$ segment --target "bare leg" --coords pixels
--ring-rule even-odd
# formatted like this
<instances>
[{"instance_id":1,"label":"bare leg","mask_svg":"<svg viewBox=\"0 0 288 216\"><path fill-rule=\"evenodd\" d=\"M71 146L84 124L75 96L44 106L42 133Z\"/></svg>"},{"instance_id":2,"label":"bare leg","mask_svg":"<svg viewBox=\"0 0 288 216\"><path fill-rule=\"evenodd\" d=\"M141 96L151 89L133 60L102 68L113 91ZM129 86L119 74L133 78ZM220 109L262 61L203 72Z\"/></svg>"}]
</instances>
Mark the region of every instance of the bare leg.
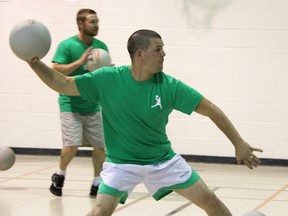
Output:
<instances>
[{"instance_id":1,"label":"bare leg","mask_svg":"<svg viewBox=\"0 0 288 216\"><path fill-rule=\"evenodd\" d=\"M105 149L103 148L98 147L94 147L93 150L92 155L92 159L94 170L94 175L95 177L100 176L100 172L102 171L103 164L105 160L106 155L105 154Z\"/></svg>"},{"instance_id":2,"label":"bare leg","mask_svg":"<svg viewBox=\"0 0 288 216\"><path fill-rule=\"evenodd\" d=\"M214 192L209 189L202 179L199 179L196 183L188 188L185 189L175 190L175 192L181 195L189 200L196 205L201 208L210 216L232 216L231 212L228 209L219 199L215 194Z\"/></svg>"},{"instance_id":3,"label":"bare leg","mask_svg":"<svg viewBox=\"0 0 288 216\"><path fill-rule=\"evenodd\" d=\"M61 153L60 163L59 168L64 171L66 171L67 167L71 161L75 156L77 152L78 148L78 146L63 146Z\"/></svg>"},{"instance_id":4,"label":"bare leg","mask_svg":"<svg viewBox=\"0 0 288 216\"><path fill-rule=\"evenodd\" d=\"M120 200L121 199L110 195L104 194L98 194L96 198L96 202L94 208L86 215L89 216L111 216L115 210Z\"/></svg>"}]
</instances>

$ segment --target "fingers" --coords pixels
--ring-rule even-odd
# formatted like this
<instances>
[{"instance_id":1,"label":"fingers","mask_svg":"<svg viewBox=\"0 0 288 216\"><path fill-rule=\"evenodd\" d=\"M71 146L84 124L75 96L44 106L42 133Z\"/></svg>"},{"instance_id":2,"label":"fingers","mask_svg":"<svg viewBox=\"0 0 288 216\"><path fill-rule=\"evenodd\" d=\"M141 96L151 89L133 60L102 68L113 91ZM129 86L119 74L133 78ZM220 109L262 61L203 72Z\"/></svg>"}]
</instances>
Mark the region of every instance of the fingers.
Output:
<instances>
[{"instance_id":1,"label":"fingers","mask_svg":"<svg viewBox=\"0 0 288 216\"><path fill-rule=\"evenodd\" d=\"M36 64L36 63L40 61L39 57L34 57L30 60L25 61L28 63L31 68L33 68Z\"/></svg>"},{"instance_id":2,"label":"fingers","mask_svg":"<svg viewBox=\"0 0 288 216\"><path fill-rule=\"evenodd\" d=\"M241 157L240 159L237 155L236 159L238 164L241 164L241 160L242 162Z\"/></svg>"},{"instance_id":3,"label":"fingers","mask_svg":"<svg viewBox=\"0 0 288 216\"><path fill-rule=\"evenodd\" d=\"M258 148L254 148L250 147L251 152L252 151L263 152L263 150Z\"/></svg>"},{"instance_id":4,"label":"fingers","mask_svg":"<svg viewBox=\"0 0 288 216\"><path fill-rule=\"evenodd\" d=\"M89 57L90 51L94 48L91 46L86 49L86 50L82 55L80 59L82 64L85 64L87 60L88 55Z\"/></svg>"},{"instance_id":5,"label":"fingers","mask_svg":"<svg viewBox=\"0 0 288 216\"><path fill-rule=\"evenodd\" d=\"M37 62L40 60L39 57L34 57L30 60L27 60L27 61L29 64Z\"/></svg>"},{"instance_id":6,"label":"fingers","mask_svg":"<svg viewBox=\"0 0 288 216\"><path fill-rule=\"evenodd\" d=\"M246 162L245 165L249 167L251 169L258 167L261 163L261 160L256 156L252 153L251 155L246 158Z\"/></svg>"},{"instance_id":7,"label":"fingers","mask_svg":"<svg viewBox=\"0 0 288 216\"><path fill-rule=\"evenodd\" d=\"M253 170L253 167L256 167L254 168L259 167L257 166L261 164L261 160L255 155L254 156L253 151L262 152L263 152L263 150L258 148L251 148L250 147L251 151L250 155L248 159L248 163L250 164L250 167L248 166L250 169L251 165Z\"/></svg>"},{"instance_id":8,"label":"fingers","mask_svg":"<svg viewBox=\"0 0 288 216\"><path fill-rule=\"evenodd\" d=\"M242 160L242 162L249 168L252 169L257 167L261 164L261 160L254 154L253 155L253 151L262 152L264 151L262 149L254 148L249 148L250 151L249 151L243 156L242 157L240 156L237 157L237 163L240 164Z\"/></svg>"},{"instance_id":9,"label":"fingers","mask_svg":"<svg viewBox=\"0 0 288 216\"><path fill-rule=\"evenodd\" d=\"M86 53L87 56L93 48L92 46L91 46L87 48L85 53Z\"/></svg>"}]
</instances>

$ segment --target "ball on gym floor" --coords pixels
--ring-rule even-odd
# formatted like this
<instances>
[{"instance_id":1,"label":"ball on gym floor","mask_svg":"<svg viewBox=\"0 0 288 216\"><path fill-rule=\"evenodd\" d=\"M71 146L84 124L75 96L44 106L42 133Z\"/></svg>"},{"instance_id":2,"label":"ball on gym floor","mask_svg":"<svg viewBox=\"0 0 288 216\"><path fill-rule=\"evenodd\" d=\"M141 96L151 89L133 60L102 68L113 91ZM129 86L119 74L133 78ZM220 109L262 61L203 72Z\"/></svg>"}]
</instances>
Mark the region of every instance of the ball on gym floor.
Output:
<instances>
[{"instance_id":1,"label":"ball on gym floor","mask_svg":"<svg viewBox=\"0 0 288 216\"><path fill-rule=\"evenodd\" d=\"M104 66L110 66L111 64L111 59L110 55L106 50L98 48L94 48L96 49L92 49L88 55L86 61L86 66L87 70L91 72Z\"/></svg>"},{"instance_id":2,"label":"ball on gym floor","mask_svg":"<svg viewBox=\"0 0 288 216\"><path fill-rule=\"evenodd\" d=\"M49 31L46 26L42 23L33 19L26 19L28 20L23 20L19 22L12 28L9 39L10 47L14 54L20 59L28 61L35 57L42 59L48 52L51 46L51 37Z\"/></svg>"},{"instance_id":3,"label":"ball on gym floor","mask_svg":"<svg viewBox=\"0 0 288 216\"><path fill-rule=\"evenodd\" d=\"M0 171L4 171L9 169L14 165L16 158L14 151L10 148L5 146L0 146Z\"/></svg>"}]
</instances>

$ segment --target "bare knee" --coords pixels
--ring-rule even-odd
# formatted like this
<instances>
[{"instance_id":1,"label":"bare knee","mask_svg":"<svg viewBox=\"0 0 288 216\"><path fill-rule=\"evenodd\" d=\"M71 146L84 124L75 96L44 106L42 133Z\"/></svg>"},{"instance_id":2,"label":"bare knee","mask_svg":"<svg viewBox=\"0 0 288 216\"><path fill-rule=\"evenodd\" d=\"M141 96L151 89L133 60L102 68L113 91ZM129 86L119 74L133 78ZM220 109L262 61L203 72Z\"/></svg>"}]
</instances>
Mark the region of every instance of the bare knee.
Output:
<instances>
[{"instance_id":1,"label":"bare knee","mask_svg":"<svg viewBox=\"0 0 288 216\"><path fill-rule=\"evenodd\" d=\"M103 148L98 147L94 147L93 152L93 156L98 157L96 158L100 158L99 159L104 161L106 156L105 153L105 149Z\"/></svg>"},{"instance_id":2,"label":"bare knee","mask_svg":"<svg viewBox=\"0 0 288 216\"><path fill-rule=\"evenodd\" d=\"M99 208L99 206L98 206L94 208L86 215L89 216L110 216L113 214L108 211L104 209Z\"/></svg>"},{"instance_id":3,"label":"bare knee","mask_svg":"<svg viewBox=\"0 0 288 216\"><path fill-rule=\"evenodd\" d=\"M116 208L120 200L120 198L116 197L106 194L98 194L96 198L96 201L94 206L90 212L89 211L88 216L111 216Z\"/></svg>"},{"instance_id":4,"label":"bare knee","mask_svg":"<svg viewBox=\"0 0 288 216\"><path fill-rule=\"evenodd\" d=\"M185 197L192 202L202 209L210 216L210 215L217 216L231 216L231 214L228 209L222 202L215 194L213 191L208 188L202 179L199 179L196 183L188 188L175 191L177 192L181 195Z\"/></svg>"},{"instance_id":5,"label":"bare knee","mask_svg":"<svg viewBox=\"0 0 288 216\"><path fill-rule=\"evenodd\" d=\"M101 147L95 147L94 146L93 151L95 154L100 154L101 155L105 154L105 149Z\"/></svg>"},{"instance_id":6,"label":"bare knee","mask_svg":"<svg viewBox=\"0 0 288 216\"><path fill-rule=\"evenodd\" d=\"M94 207L87 215L88 216L111 216L113 213L113 208L108 208L103 205L100 203L96 203Z\"/></svg>"},{"instance_id":7,"label":"bare knee","mask_svg":"<svg viewBox=\"0 0 288 216\"><path fill-rule=\"evenodd\" d=\"M76 154L77 150L78 150L78 146L64 146L62 149L61 155L62 154Z\"/></svg>"}]
</instances>

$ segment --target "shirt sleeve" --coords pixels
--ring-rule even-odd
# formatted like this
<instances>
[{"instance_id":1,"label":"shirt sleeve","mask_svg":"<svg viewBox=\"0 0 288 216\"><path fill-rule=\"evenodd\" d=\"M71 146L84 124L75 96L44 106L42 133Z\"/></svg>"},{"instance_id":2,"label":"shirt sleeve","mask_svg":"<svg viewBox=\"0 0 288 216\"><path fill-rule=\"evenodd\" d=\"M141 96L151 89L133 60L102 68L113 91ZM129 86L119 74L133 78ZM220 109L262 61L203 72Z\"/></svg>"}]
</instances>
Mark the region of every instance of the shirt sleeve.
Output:
<instances>
[{"instance_id":1,"label":"shirt sleeve","mask_svg":"<svg viewBox=\"0 0 288 216\"><path fill-rule=\"evenodd\" d=\"M99 96L100 82L101 73L99 72L95 72L91 73L86 73L82 75L75 76L75 80L76 86L82 98L89 101L96 103L98 103Z\"/></svg>"},{"instance_id":2,"label":"shirt sleeve","mask_svg":"<svg viewBox=\"0 0 288 216\"><path fill-rule=\"evenodd\" d=\"M178 81L177 84L176 91L175 89L174 104L174 108L179 111L180 111L189 115L195 110L202 99L204 97L199 92L191 87L180 81Z\"/></svg>"},{"instance_id":3,"label":"shirt sleeve","mask_svg":"<svg viewBox=\"0 0 288 216\"><path fill-rule=\"evenodd\" d=\"M61 42L58 46L56 51L53 57L52 62L54 63L56 62L62 64L66 64L70 63L71 59L70 61L69 55L69 51L66 46L62 43Z\"/></svg>"}]
</instances>

